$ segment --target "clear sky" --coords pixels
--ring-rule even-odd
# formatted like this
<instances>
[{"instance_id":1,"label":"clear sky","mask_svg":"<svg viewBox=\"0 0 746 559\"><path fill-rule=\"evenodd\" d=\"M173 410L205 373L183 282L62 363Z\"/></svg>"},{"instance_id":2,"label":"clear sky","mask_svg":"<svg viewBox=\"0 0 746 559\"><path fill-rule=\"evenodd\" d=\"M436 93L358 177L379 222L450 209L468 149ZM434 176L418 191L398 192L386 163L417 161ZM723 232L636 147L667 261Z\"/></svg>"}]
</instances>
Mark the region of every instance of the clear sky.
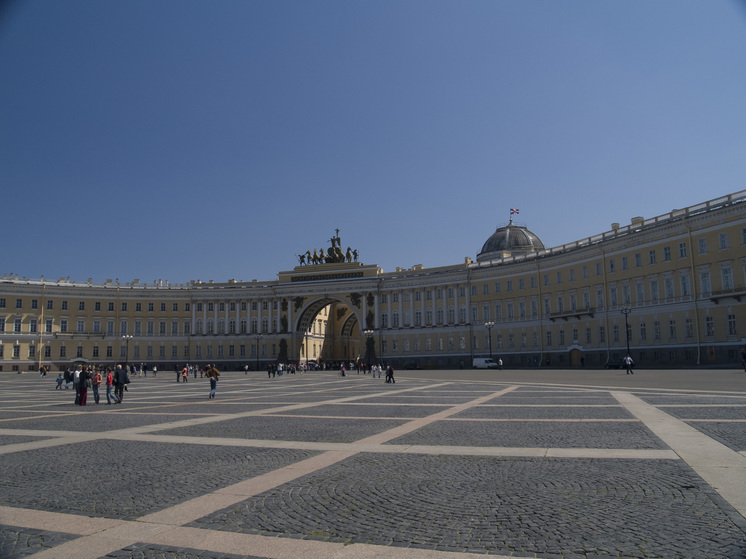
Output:
<instances>
[{"instance_id":1,"label":"clear sky","mask_svg":"<svg viewBox=\"0 0 746 559\"><path fill-rule=\"evenodd\" d=\"M4 216L0 272L30 277L133 281L272 280L297 264L297 254L325 246L338 227L343 246L358 249L361 261L391 271L398 267L451 265L476 256L486 239L519 208L516 222L534 231L549 248L597 234L637 216L651 217L746 188L746 4L735 0L394 0L125 0L37 0L0 2L0 210Z\"/></svg>"}]
</instances>

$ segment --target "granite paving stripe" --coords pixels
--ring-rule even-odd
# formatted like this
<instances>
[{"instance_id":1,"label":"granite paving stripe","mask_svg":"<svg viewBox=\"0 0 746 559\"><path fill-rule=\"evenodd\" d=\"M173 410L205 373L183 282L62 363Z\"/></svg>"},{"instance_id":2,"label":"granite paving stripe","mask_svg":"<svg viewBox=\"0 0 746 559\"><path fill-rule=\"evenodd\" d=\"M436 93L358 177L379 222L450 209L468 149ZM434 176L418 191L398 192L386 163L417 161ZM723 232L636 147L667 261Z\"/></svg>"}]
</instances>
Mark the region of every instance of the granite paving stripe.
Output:
<instances>
[{"instance_id":1,"label":"granite paving stripe","mask_svg":"<svg viewBox=\"0 0 746 559\"><path fill-rule=\"evenodd\" d=\"M664 443L638 422L576 421L572 422L550 421L543 422L525 421L495 422L462 420L464 421L440 421L429 425L391 441L391 444L484 446L507 447L589 448L612 449L659 449L666 448Z\"/></svg>"},{"instance_id":2,"label":"granite paving stripe","mask_svg":"<svg viewBox=\"0 0 746 559\"><path fill-rule=\"evenodd\" d=\"M268 559L265 557L261 557L253 555L238 554L227 554L221 553L218 555L211 551L205 551L181 546L181 547L170 546L142 543L137 543L119 550L109 553L105 557L108 559L172 559L177 556L180 559Z\"/></svg>"},{"instance_id":3,"label":"granite paving stripe","mask_svg":"<svg viewBox=\"0 0 746 559\"><path fill-rule=\"evenodd\" d=\"M636 557L676 557L733 557L746 552L744 533L713 499L702 480L678 460L648 461L626 460L613 461L542 459L501 459L488 457L426 456L359 454L344 461L200 519L188 526L250 534L393 546L418 546L433 550L532 555L543 557L586 555Z\"/></svg>"}]
</instances>

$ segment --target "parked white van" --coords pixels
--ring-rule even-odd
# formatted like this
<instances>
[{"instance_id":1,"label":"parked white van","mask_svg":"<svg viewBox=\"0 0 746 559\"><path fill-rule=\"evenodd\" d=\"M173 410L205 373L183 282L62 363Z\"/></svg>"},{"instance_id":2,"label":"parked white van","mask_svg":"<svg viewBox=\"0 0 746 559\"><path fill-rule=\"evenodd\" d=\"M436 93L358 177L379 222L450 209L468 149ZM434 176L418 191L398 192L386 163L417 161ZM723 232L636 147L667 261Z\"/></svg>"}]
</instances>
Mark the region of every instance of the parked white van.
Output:
<instances>
[{"instance_id":1,"label":"parked white van","mask_svg":"<svg viewBox=\"0 0 746 559\"><path fill-rule=\"evenodd\" d=\"M477 369L481 368L485 368L489 369L493 368L498 369L498 364L491 358L473 358L473 368Z\"/></svg>"}]
</instances>

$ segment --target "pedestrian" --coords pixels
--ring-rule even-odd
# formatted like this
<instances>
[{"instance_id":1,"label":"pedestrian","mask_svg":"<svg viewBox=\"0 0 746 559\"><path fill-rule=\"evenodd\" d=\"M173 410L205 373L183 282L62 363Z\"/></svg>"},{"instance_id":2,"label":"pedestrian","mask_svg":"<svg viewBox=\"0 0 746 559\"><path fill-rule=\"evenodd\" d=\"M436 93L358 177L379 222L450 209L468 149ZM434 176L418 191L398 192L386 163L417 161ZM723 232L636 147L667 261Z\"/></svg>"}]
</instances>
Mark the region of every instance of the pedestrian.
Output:
<instances>
[{"instance_id":1,"label":"pedestrian","mask_svg":"<svg viewBox=\"0 0 746 559\"><path fill-rule=\"evenodd\" d=\"M106 368L106 389L107 405L111 405L112 401L117 404L118 400L113 392L114 388L114 376L111 368Z\"/></svg>"},{"instance_id":2,"label":"pedestrian","mask_svg":"<svg viewBox=\"0 0 746 559\"><path fill-rule=\"evenodd\" d=\"M95 404L99 404L100 396L99 391L102 380L102 376L99 370L95 370L92 376L91 380L93 392L94 400Z\"/></svg>"},{"instance_id":3,"label":"pedestrian","mask_svg":"<svg viewBox=\"0 0 746 559\"><path fill-rule=\"evenodd\" d=\"M57 382L56 389L62 390L62 385L64 381L64 377L62 373L63 372L60 372L56 380Z\"/></svg>"},{"instance_id":4,"label":"pedestrian","mask_svg":"<svg viewBox=\"0 0 746 559\"><path fill-rule=\"evenodd\" d=\"M249 369L248 365L245 365L244 367L245 375L249 374L248 373L248 369Z\"/></svg>"},{"instance_id":5,"label":"pedestrian","mask_svg":"<svg viewBox=\"0 0 746 559\"><path fill-rule=\"evenodd\" d=\"M188 370L186 365L182 370L181 373L184 384L188 382Z\"/></svg>"},{"instance_id":6,"label":"pedestrian","mask_svg":"<svg viewBox=\"0 0 746 559\"><path fill-rule=\"evenodd\" d=\"M392 366L388 364L386 371L386 377L385 382L388 383L395 383L394 374L394 370Z\"/></svg>"},{"instance_id":7,"label":"pedestrian","mask_svg":"<svg viewBox=\"0 0 746 559\"><path fill-rule=\"evenodd\" d=\"M156 377L157 375L157 368L155 365L153 368L153 377Z\"/></svg>"},{"instance_id":8,"label":"pedestrian","mask_svg":"<svg viewBox=\"0 0 746 559\"><path fill-rule=\"evenodd\" d=\"M503 364L503 362L501 358L498 358L498 363L497 361L498 369L498 370L502 370Z\"/></svg>"},{"instance_id":9,"label":"pedestrian","mask_svg":"<svg viewBox=\"0 0 746 559\"><path fill-rule=\"evenodd\" d=\"M64 372L65 388L65 389L69 389L70 382L72 382L72 374L69 368L66 368Z\"/></svg>"},{"instance_id":10,"label":"pedestrian","mask_svg":"<svg viewBox=\"0 0 746 559\"><path fill-rule=\"evenodd\" d=\"M217 368L213 365L208 365L206 375L209 379L210 383L210 390L208 399L213 399L215 398L217 382L220 375L220 373Z\"/></svg>"},{"instance_id":11,"label":"pedestrian","mask_svg":"<svg viewBox=\"0 0 746 559\"><path fill-rule=\"evenodd\" d=\"M90 384L90 372L87 370L83 370L81 366L78 377L78 404L81 406L86 406L87 402L87 390Z\"/></svg>"},{"instance_id":12,"label":"pedestrian","mask_svg":"<svg viewBox=\"0 0 746 559\"><path fill-rule=\"evenodd\" d=\"M181 376L181 371L179 370L177 365L174 365L174 367L176 375L176 379L177 383L180 382Z\"/></svg>"},{"instance_id":13,"label":"pedestrian","mask_svg":"<svg viewBox=\"0 0 746 559\"><path fill-rule=\"evenodd\" d=\"M73 387L75 394L75 405L79 405L80 392L79 389L79 382L80 374L82 370L82 365L77 365L75 370L72 374Z\"/></svg>"},{"instance_id":14,"label":"pedestrian","mask_svg":"<svg viewBox=\"0 0 746 559\"><path fill-rule=\"evenodd\" d=\"M116 403L121 403L123 400L123 393L126 389L126 385L130 383L130 379L127 373L127 370L121 367L121 365L117 365L114 375L114 380L115 394L117 401Z\"/></svg>"},{"instance_id":15,"label":"pedestrian","mask_svg":"<svg viewBox=\"0 0 746 559\"><path fill-rule=\"evenodd\" d=\"M627 374L633 374L635 373L631 370L634 366L634 362L629 354L628 354L624 357L623 362L624 366L625 365Z\"/></svg>"}]
</instances>

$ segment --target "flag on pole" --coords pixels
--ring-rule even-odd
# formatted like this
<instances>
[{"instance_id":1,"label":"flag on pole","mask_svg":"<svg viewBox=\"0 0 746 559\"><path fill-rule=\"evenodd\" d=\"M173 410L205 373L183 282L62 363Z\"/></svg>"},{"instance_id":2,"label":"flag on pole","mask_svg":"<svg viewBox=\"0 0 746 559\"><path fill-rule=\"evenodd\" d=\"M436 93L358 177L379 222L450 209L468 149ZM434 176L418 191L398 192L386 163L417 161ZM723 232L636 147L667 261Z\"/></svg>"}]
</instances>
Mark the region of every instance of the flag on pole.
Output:
<instances>
[{"instance_id":1,"label":"flag on pole","mask_svg":"<svg viewBox=\"0 0 746 559\"><path fill-rule=\"evenodd\" d=\"M510 215L520 214L519 213L519 209L510 208Z\"/></svg>"}]
</instances>

